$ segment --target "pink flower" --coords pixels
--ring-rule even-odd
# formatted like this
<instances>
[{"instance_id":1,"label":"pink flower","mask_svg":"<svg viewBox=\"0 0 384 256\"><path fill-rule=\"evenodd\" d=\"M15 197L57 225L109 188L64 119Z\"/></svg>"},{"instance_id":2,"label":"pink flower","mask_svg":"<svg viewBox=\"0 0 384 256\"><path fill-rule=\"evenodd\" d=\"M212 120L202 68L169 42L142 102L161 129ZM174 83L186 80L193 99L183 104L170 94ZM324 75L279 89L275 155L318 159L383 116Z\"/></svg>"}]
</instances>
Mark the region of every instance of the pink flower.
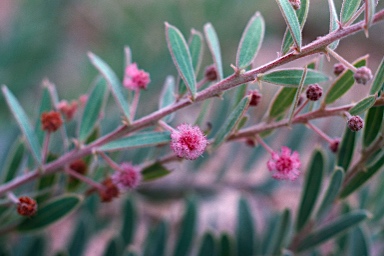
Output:
<instances>
[{"instance_id":1,"label":"pink flower","mask_svg":"<svg viewBox=\"0 0 384 256\"><path fill-rule=\"evenodd\" d=\"M147 86L150 81L150 77L148 73L143 70L138 69L138 68L136 63L132 63L126 67L123 82L124 87L125 87L132 90L146 89Z\"/></svg>"},{"instance_id":2,"label":"pink flower","mask_svg":"<svg viewBox=\"0 0 384 256\"><path fill-rule=\"evenodd\" d=\"M272 158L267 162L267 166L270 171L273 172L273 178L278 179L289 180L293 181L298 177L300 173L299 169L301 165L300 158L299 160L299 155L296 151L291 154L291 150L287 147L283 146L281 149L281 154L274 152L272 154Z\"/></svg>"},{"instance_id":3,"label":"pink flower","mask_svg":"<svg viewBox=\"0 0 384 256\"><path fill-rule=\"evenodd\" d=\"M140 170L138 167L134 166L130 163L121 163L119 170L116 170L114 174L110 177L115 185L122 191L128 191L137 187L140 183L142 178L141 175Z\"/></svg>"},{"instance_id":4,"label":"pink flower","mask_svg":"<svg viewBox=\"0 0 384 256\"><path fill-rule=\"evenodd\" d=\"M193 160L197 158L203 154L208 143L205 136L198 126L193 127L188 124L182 124L177 127L177 130L174 130L171 134L171 149L176 153L178 157L184 158L189 160Z\"/></svg>"}]
</instances>

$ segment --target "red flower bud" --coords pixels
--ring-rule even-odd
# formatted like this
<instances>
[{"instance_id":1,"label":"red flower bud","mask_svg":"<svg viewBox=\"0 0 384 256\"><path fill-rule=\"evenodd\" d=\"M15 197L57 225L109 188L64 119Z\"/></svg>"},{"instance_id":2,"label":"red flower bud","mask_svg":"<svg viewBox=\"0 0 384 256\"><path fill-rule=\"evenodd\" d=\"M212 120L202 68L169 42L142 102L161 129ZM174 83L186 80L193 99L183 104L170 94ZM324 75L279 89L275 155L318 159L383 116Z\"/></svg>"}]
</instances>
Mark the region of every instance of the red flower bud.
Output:
<instances>
[{"instance_id":1,"label":"red flower bud","mask_svg":"<svg viewBox=\"0 0 384 256\"><path fill-rule=\"evenodd\" d=\"M19 202L17 208L18 213L23 216L33 216L37 211L37 205L36 201L31 198L27 196L23 196L19 198Z\"/></svg>"},{"instance_id":2,"label":"red flower bud","mask_svg":"<svg viewBox=\"0 0 384 256\"><path fill-rule=\"evenodd\" d=\"M42 129L45 131L50 132L54 132L60 128L63 122L61 116L59 112L53 111L49 111L51 112L46 112L42 113L41 118Z\"/></svg>"}]
</instances>

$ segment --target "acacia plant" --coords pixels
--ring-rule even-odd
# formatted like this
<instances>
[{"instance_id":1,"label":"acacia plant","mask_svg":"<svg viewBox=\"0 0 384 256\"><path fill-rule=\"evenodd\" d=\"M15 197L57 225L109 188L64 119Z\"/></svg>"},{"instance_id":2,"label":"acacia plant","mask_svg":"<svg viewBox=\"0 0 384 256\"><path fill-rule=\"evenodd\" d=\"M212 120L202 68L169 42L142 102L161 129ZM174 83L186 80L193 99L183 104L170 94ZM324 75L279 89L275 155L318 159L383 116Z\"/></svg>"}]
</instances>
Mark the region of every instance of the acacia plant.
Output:
<instances>
[{"instance_id":1,"label":"acacia plant","mask_svg":"<svg viewBox=\"0 0 384 256\"><path fill-rule=\"evenodd\" d=\"M330 16L329 32L306 45L302 44L302 31L310 9L310 0L275 0L287 26L282 42L281 50L277 58L260 66L254 64L263 41L266 28L262 14L257 12L251 17L242 34L235 59L229 64L234 72L224 75L219 39L212 24L206 24L202 32L192 29L188 41L174 25L165 22L165 35L169 52L177 71L177 76L168 75L158 98L158 109L140 117L137 109L146 105L140 97L142 90L151 90L159 81L151 81L150 71L140 69L140 63L132 62L131 48L125 47L125 75L121 80L103 59L93 53L88 54L90 61L100 74L95 80L90 91L71 102L61 100L52 81L44 80L39 112L32 125L22 106L6 85L2 85L2 94L21 131L20 137L7 152L7 160L1 173L0 196L0 255L14 252L11 246L22 244L14 234L44 229L81 207L75 214L73 235L59 254L80 255L93 232L105 228L109 222L99 215L97 209L106 207L113 202L124 200L122 212L117 218L120 226L104 251L106 255L289 255L297 254L312 255L382 255L384 201L380 171L384 165L383 138L384 99L382 93L384 82L384 58L374 73L369 67L367 54L351 63L337 52L339 41L363 31L368 38L370 27L384 20L384 10L377 10L378 1L343 0L340 16L332 0L328 0ZM197 207L205 201L206 194L219 194L227 189L238 193L234 230L221 230L215 223L208 227L199 225L200 212ZM186 199L185 212L179 223L161 216L149 220L145 208L136 206L150 198L169 199L181 196ZM301 187L301 199L286 198L298 202L297 210L292 206L282 210L273 205L278 190ZM46 252L46 232L30 236L30 245L36 254ZM358 102L351 102L344 94L362 86L368 89ZM259 173L264 182L243 179L233 180L234 175L250 175L242 170ZM199 73L205 44L214 62ZM120 124L112 130L102 129L110 116L120 116ZM333 74L326 74L323 68L331 60L336 60ZM331 137L323 122L338 129L339 137ZM299 138L308 133L309 149L303 150ZM245 164L233 170L229 166L240 156ZM139 223L144 223L146 239L138 238ZM278 85L279 89L269 99L267 90ZM299 66L294 60L306 60L305 66ZM281 68L289 62L296 68ZM262 103L269 106L263 110Z\"/></svg>"}]
</instances>

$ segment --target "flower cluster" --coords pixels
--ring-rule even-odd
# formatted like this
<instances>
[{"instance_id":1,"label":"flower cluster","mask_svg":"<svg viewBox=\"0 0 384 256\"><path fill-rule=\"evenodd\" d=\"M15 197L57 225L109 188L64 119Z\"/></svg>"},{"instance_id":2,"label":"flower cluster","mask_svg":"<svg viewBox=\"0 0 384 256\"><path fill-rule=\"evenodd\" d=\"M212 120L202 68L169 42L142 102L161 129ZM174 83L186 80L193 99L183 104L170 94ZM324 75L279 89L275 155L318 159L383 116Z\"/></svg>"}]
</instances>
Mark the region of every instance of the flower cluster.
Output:
<instances>
[{"instance_id":1,"label":"flower cluster","mask_svg":"<svg viewBox=\"0 0 384 256\"><path fill-rule=\"evenodd\" d=\"M119 170L115 170L114 174L111 177L113 183L117 186L119 190L125 192L135 188L140 184L142 177L139 168L130 164L132 163L122 163Z\"/></svg>"},{"instance_id":2,"label":"flower cluster","mask_svg":"<svg viewBox=\"0 0 384 256\"><path fill-rule=\"evenodd\" d=\"M18 205L17 206L17 211L20 215L25 216L32 216L36 214L37 210L37 205L36 201L31 198L27 196L23 196L18 199L19 201Z\"/></svg>"},{"instance_id":3,"label":"flower cluster","mask_svg":"<svg viewBox=\"0 0 384 256\"><path fill-rule=\"evenodd\" d=\"M267 166L270 171L273 172L273 178L278 179L285 180L289 180L293 181L301 174L299 169L301 165L298 152L294 151L291 155L291 150L287 147L283 146L281 149L281 155L276 152L272 152L272 158L267 162Z\"/></svg>"},{"instance_id":4,"label":"flower cluster","mask_svg":"<svg viewBox=\"0 0 384 256\"><path fill-rule=\"evenodd\" d=\"M205 136L201 130L198 126L192 126L188 124L182 124L177 127L177 130L174 130L171 134L171 149L175 152L178 157L184 158L189 160L193 160L197 158L202 155L206 148L208 142Z\"/></svg>"},{"instance_id":5,"label":"flower cluster","mask_svg":"<svg viewBox=\"0 0 384 256\"><path fill-rule=\"evenodd\" d=\"M351 116L348 120L347 124L349 129L355 132L361 130L363 128L364 124L364 123L363 119L359 116Z\"/></svg>"},{"instance_id":6,"label":"flower cluster","mask_svg":"<svg viewBox=\"0 0 384 256\"><path fill-rule=\"evenodd\" d=\"M306 91L306 95L308 99L312 101L316 101L319 100L322 95L323 91L322 87L321 87L317 84L311 84L313 85L309 85Z\"/></svg>"},{"instance_id":7,"label":"flower cluster","mask_svg":"<svg viewBox=\"0 0 384 256\"><path fill-rule=\"evenodd\" d=\"M50 132L54 132L60 128L62 126L63 122L63 121L59 112L53 111L49 111L51 112L46 112L42 113L41 118L42 129L45 131Z\"/></svg>"},{"instance_id":8,"label":"flower cluster","mask_svg":"<svg viewBox=\"0 0 384 256\"><path fill-rule=\"evenodd\" d=\"M131 90L135 90L146 89L148 84L150 83L150 77L148 73L143 70L139 69L138 68L136 63L132 63L126 67L123 82L124 87L125 87Z\"/></svg>"}]
</instances>

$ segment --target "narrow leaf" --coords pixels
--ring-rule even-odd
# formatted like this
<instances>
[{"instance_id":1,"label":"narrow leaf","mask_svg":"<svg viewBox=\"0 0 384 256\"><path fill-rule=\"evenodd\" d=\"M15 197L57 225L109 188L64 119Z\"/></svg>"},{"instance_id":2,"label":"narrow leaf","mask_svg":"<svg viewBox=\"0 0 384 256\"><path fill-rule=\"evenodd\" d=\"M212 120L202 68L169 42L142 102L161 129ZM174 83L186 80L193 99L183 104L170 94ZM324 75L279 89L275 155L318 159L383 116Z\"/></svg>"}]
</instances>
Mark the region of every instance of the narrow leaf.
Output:
<instances>
[{"instance_id":1,"label":"narrow leaf","mask_svg":"<svg viewBox=\"0 0 384 256\"><path fill-rule=\"evenodd\" d=\"M68 255L75 256L80 256L82 255L87 243L90 236L89 228L90 224L87 220L80 220L76 223L75 227L76 227L72 235L71 240L68 246Z\"/></svg>"},{"instance_id":2,"label":"narrow leaf","mask_svg":"<svg viewBox=\"0 0 384 256\"><path fill-rule=\"evenodd\" d=\"M216 255L216 250L217 252L215 239L212 233L205 233L202 238L201 244L200 247L198 254L198 256L205 256L212 255Z\"/></svg>"},{"instance_id":3,"label":"narrow leaf","mask_svg":"<svg viewBox=\"0 0 384 256\"><path fill-rule=\"evenodd\" d=\"M291 125L292 119L296 110L296 108L298 105L300 98L300 97L304 83L305 79L306 79L307 71L308 71L307 66L304 70L303 74L298 87L296 91L296 93L294 99L294 103L291 109L290 115L289 116L289 120L288 124Z\"/></svg>"},{"instance_id":4,"label":"narrow leaf","mask_svg":"<svg viewBox=\"0 0 384 256\"><path fill-rule=\"evenodd\" d=\"M350 235L350 244L349 251L348 255L351 256L371 255L369 236L368 236L361 226L356 226L352 231Z\"/></svg>"},{"instance_id":5,"label":"narrow leaf","mask_svg":"<svg viewBox=\"0 0 384 256\"><path fill-rule=\"evenodd\" d=\"M273 118L277 118L284 114L289 108L292 104L294 100L297 90L297 88L285 87L281 87L278 91L272 101L269 110L269 117Z\"/></svg>"},{"instance_id":6,"label":"narrow leaf","mask_svg":"<svg viewBox=\"0 0 384 256\"><path fill-rule=\"evenodd\" d=\"M277 224L277 228L273 233L273 237L269 247L266 254L264 255L281 255L282 252L284 247L284 243L287 238L289 234L289 230L291 225L291 213L289 209L285 209L281 216L280 215L279 221Z\"/></svg>"},{"instance_id":7,"label":"narrow leaf","mask_svg":"<svg viewBox=\"0 0 384 256\"><path fill-rule=\"evenodd\" d=\"M357 103L354 107L349 110L349 113L352 115L356 115L362 113L373 106L376 100L376 96L372 95L363 99Z\"/></svg>"},{"instance_id":8,"label":"narrow leaf","mask_svg":"<svg viewBox=\"0 0 384 256\"><path fill-rule=\"evenodd\" d=\"M302 0L300 9L296 10L296 15L297 15L301 30L302 30L306 21L308 14L310 2L310 0ZM292 36L288 28L287 28L285 32L281 50L283 55L287 53L290 49L291 47L294 43Z\"/></svg>"},{"instance_id":9,"label":"narrow leaf","mask_svg":"<svg viewBox=\"0 0 384 256\"><path fill-rule=\"evenodd\" d=\"M254 223L252 215L251 210L245 198L241 198L239 201L237 215L236 235L236 239L237 255L255 255L255 234Z\"/></svg>"},{"instance_id":10,"label":"narrow leaf","mask_svg":"<svg viewBox=\"0 0 384 256\"><path fill-rule=\"evenodd\" d=\"M376 72L374 82L373 80L372 86L370 92L370 94L375 94L380 91L384 84L384 56Z\"/></svg>"},{"instance_id":11,"label":"narrow leaf","mask_svg":"<svg viewBox=\"0 0 384 256\"><path fill-rule=\"evenodd\" d=\"M161 144L168 143L170 140L170 132L166 131L162 132L145 132L132 135L128 137L116 140L102 146L97 150L104 151L116 151L131 148L144 147L148 147Z\"/></svg>"},{"instance_id":12,"label":"narrow leaf","mask_svg":"<svg viewBox=\"0 0 384 256\"><path fill-rule=\"evenodd\" d=\"M323 177L324 167L324 157L322 152L318 149L316 149L312 157L309 168L307 173L303 191L302 192L301 200L300 204L296 224L296 230L299 231L303 228L309 219L314 209L315 204L320 192L321 185Z\"/></svg>"},{"instance_id":13,"label":"narrow leaf","mask_svg":"<svg viewBox=\"0 0 384 256\"><path fill-rule=\"evenodd\" d=\"M168 48L175 66L180 76L183 80L192 96L192 99L194 99L196 92L196 80L194 71L192 61L191 55L187 44L183 36L179 30L175 27L165 22L166 35Z\"/></svg>"},{"instance_id":14,"label":"narrow leaf","mask_svg":"<svg viewBox=\"0 0 384 256\"><path fill-rule=\"evenodd\" d=\"M237 255L235 253L233 240L228 234L224 233L220 235L220 242L218 256L233 256Z\"/></svg>"},{"instance_id":15,"label":"narrow leaf","mask_svg":"<svg viewBox=\"0 0 384 256\"><path fill-rule=\"evenodd\" d=\"M39 145L42 145L44 140L45 131L42 129L42 125L40 117L43 112L47 112L53 109L52 107L49 90L47 87L44 87L43 91L39 110L38 115L39 118L36 120L35 127L35 132L39 142Z\"/></svg>"},{"instance_id":16,"label":"narrow leaf","mask_svg":"<svg viewBox=\"0 0 384 256\"><path fill-rule=\"evenodd\" d=\"M241 69L245 68L251 64L255 58L261 46L264 36L265 27L265 23L263 18L258 11L256 12L249 21L242 35L238 49L236 59L236 66Z\"/></svg>"},{"instance_id":17,"label":"narrow leaf","mask_svg":"<svg viewBox=\"0 0 384 256\"><path fill-rule=\"evenodd\" d=\"M380 133L381 129L382 129L384 113L384 106L379 106L377 107L373 107L369 109L366 116L365 117L365 124L370 124L364 126L363 139L363 145L366 149L375 140Z\"/></svg>"},{"instance_id":18,"label":"narrow leaf","mask_svg":"<svg viewBox=\"0 0 384 256\"><path fill-rule=\"evenodd\" d=\"M301 51L302 38L301 35L301 29L298 18L295 11L292 6L288 0L276 0L284 19L295 43L296 47L299 52Z\"/></svg>"},{"instance_id":19,"label":"narrow leaf","mask_svg":"<svg viewBox=\"0 0 384 256\"><path fill-rule=\"evenodd\" d=\"M359 7L360 5L361 0L343 0L340 16L340 19L342 24L346 24L353 16Z\"/></svg>"},{"instance_id":20,"label":"narrow leaf","mask_svg":"<svg viewBox=\"0 0 384 256\"><path fill-rule=\"evenodd\" d=\"M122 222L123 220L123 223L122 228L120 232L120 236L122 239L124 245L129 245L133 240L136 228L137 219L137 215L135 210L135 206L133 202L132 198L128 198L125 202L123 207L122 210L121 214L123 217Z\"/></svg>"},{"instance_id":21,"label":"narrow leaf","mask_svg":"<svg viewBox=\"0 0 384 256\"><path fill-rule=\"evenodd\" d=\"M202 35L199 31L192 29L191 32L188 44L189 46L193 67L196 75L197 74L198 74L201 64L204 52L203 36Z\"/></svg>"},{"instance_id":22,"label":"narrow leaf","mask_svg":"<svg viewBox=\"0 0 384 256\"><path fill-rule=\"evenodd\" d=\"M206 40L218 72L219 80L223 80L223 75L222 60L220 46L218 37L215 30L212 25L213 24L208 23L204 25L204 31Z\"/></svg>"},{"instance_id":23,"label":"narrow leaf","mask_svg":"<svg viewBox=\"0 0 384 256\"><path fill-rule=\"evenodd\" d=\"M354 82L353 73L352 71L348 69L338 76L338 78L336 79L328 90L326 95L324 99L324 104L328 104L332 103L338 99L343 95L353 86ZM368 56L365 56L355 61L353 64L356 67L361 67L366 65L367 57Z\"/></svg>"},{"instance_id":24,"label":"narrow leaf","mask_svg":"<svg viewBox=\"0 0 384 256\"><path fill-rule=\"evenodd\" d=\"M301 252L311 248L328 240L334 237L344 231L354 226L368 218L370 215L370 213L364 210L357 210L345 214L341 216L335 220L321 228L305 236L305 238L299 242L297 252Z\"/></svg>"},{"instance_id":25,"label":"narrow leaf","mask_svg":"<svg viewBox=\"0 0 384 256\"><path fill-rule=\"evenodd\" d=\"M259 80L274 84L290 87L298 87L298 86L303 75L304 69L284 69L282 70L278 70L263 74L258 77ZM329 80L328 76L318 71L312 70L308 70L304 84L305 85L324 82Z\"/></svg>"},{"instance_id":26,"label":"narrow leaf","mask_svg":"<svg viewBox=\"0 0 384 256\"><path fill-rule=\"evenodd\" d=\"M366 36L368 37L368 30L372 23L374 18L375 10L375 0L365 0L365 22L364 27Z\"/></svg>"},{"instance_id":27,"label":"narrow leaf","mask_svg":"<svg viewBox=\"0 0 384 256\"><path fill-rule=\"evenodd\" d=\"M356 141L356 137L357 133L352 131L347 127L346 126L345 131L342 140L340 144L337 156L337 166L341 167L347 172L351 162L355 148Z\"/></svg>"},{"instance_id":28,"label":"narrow leaf","mask_svg":"<svg viewBox=\"0 0 384 256\"><path fill-rule=\"evenodd\" d=\"M103 255L105 256L120 255L121 255L122 251L122 247L120 238L118 237L113 237L108 243L106 247Z\"/></svg>"},{"instance_id":29,"label":"narrow leaf","mask_svg":"<svg viewBox=\"0 0 384 256\"><path fill-rule=\"evenodd\" d=\"M175 80L173 76L167 76L164 84L162 92L160 96L159 109L166 107L174 103L176 99L175 98ZM164 120L165 122L169 122L173 119L174 115L174 113L171 114L166 116L161 120Z\"/></svg>"},{"instance_id":30,"label":"narrow leaf","mask_svg":"<svg viewBox=\"0 0 384 256\"><path fill-rule=\"evenodd\" d=\"M154 229L149 232L145 243L143 256L164 256L166 252L166 248L168 235L168 228L167 224L163 221L161 221Z\"/></svg>"},{"instance_id":31,"label":"narrow leaf","mask_svg":"<svg viewBox=\"0 0 384 256\"><path fill-rule=\"evenodd\" d=\"M24 219L17 227L17 231L31 231L40 229L56 222L69 214L77 208L82 201L82 197L72 194L68 194L63 196L58 197L47 203L37 210L37 214L30 218Z\"/></svg>"},{"instance_id":32,"label":"narrow leaf","mask_svg":"<svg viewBox=\"0 0 384 256\"><path fill-rule=\"evenodd\" d=\"M1 182L2 180L4 184L5 183L11 180L16 176L20 166L22 163L22 159L24 155L24 152L25 148L23 144L20 140L16 140L13 144L11 148L8 152L6 159L6 162L2 171L2 177Z\"/></svg>"},{"instance_id":33,"label":"narrow leaf","mask_svg":"<svg viewBox=\"0 0 384 256\"><path fill-rule=\"evenodd\" d=\"M163 177L171 173L171 172L162 165L159 163L155 163L150 166L142 170L141 172L143 180L144 181L152 181L159 178Z\"/></svg>"},{"instance_id":34,"label":"narrow leaf","mask_svg":"<svg viewBox=\"0 0 384 256\"><path fill-rule=\"evenodd\" d=\"M123 114L126 119L127 122L130 122L130 109L129 105L124 96L122 89L122 85L120 81L115 73L101 58L96 55L92 53L88 53L91 62L98 70L103 76L107 82L116 102Z\"/></svg>"},{"instance_id":35,"label":"narrow leaf","mask_svg":"<svg viewBox=\"0 0 384 256\"><path fill-rule=\"evenodd\" d=\"M24 136L34 158L36 162L40 165L42 160L41 155L41 149L39 144L38 139L33 131L33 130L26 114L16 98L8 89L4 84L2 87L2 91L9 107L17 122Z\"/></svg>"},{"instance_id":36,"label":"narrow leaf","mask_svg":"<svg viewBox=\"0 0 384 256\"><path fill-rule=\"evenodd\" d=\"M338 29L339 28L339 24L337 12L333 0L328 0L330 15L330 20L329 31L330 33ZM330 49L335 50L337 47L339 43L339 40L336 40L328 46Z\"/></svg>"},{"instance_id":37,"label":"narrow leaf","mask_svg":"<svg viewBox=\"0 0 384 256\"><path fill-rule=\"evenodd\" d=\"M89 100L87 100L86 104L81 121L80 126L79 136L79 140L83 142L86 140L93 130L100 116L102 110L105 104L106 95L106 91L107 87L105 79L98 79L92 91L89 96Z\"/></svg>"},{"instance_id":38,"label":"narrow leaf","mask_svg":"<svg viewBox=\"0 0 384 256\"><path fill-rule=\"evenodd\" d=\"M212 147L214 149L218 148L231 134L236 127L246 111L249 105L251 99L250 96L246 96L248 97L244 97L231 113L219 130L216 134Z\"/></svg>"}]
</instances>

